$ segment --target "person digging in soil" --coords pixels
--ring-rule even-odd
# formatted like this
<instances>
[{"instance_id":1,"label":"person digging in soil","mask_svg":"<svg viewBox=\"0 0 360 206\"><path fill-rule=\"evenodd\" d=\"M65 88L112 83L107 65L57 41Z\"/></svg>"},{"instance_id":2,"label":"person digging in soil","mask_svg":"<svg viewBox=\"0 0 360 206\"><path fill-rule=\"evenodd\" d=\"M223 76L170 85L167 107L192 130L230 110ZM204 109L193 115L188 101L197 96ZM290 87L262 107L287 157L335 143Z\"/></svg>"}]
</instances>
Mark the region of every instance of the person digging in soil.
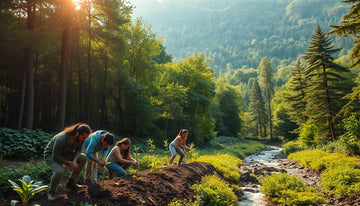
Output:
<instances>
[{"instance_id":1,"label":"person digging in soil","mask_svg":"<svg viewBox=\"0 0 360 206\"><path fill-rule=\"evenodd\" d=\"M50 183L50 188L48 194L48 200L54 200L56 199L55 195L56 189L66 171L66 167L69 167L72 172L71 176L66 184L66 188L72 190L78 189L81 187L75 183L79 176L82 169L85 165L87 159L85 155L81 153L82 146L84 141L88 137L91 132L91 129L89 125L81 123L78 123L71 126L67 127L61 132L56 135L51 139L47 145L44 150L44 158L48 166L50 166L53 172Z\"/></svg>"},{"instance_id":2,"label":"person digging in soil","mask_svg":"<svg viewBox=\"0 0 360 206\"><path fill-rule=\"evenodd\" d=\"M86 169L85 180L86 184L98 183L97 182L97 175L98 165L102 167L104 167L106 163L105 160L100 160L98 157L98 152L102 151L102 156L106 157L109 151L109 146L113 144L114 142L115 136L112 134L104 130L99 130L95 132L90 134L90 135L85 141L83 145L82 151L86 154L87 158L87 164Z\"/></svg>"},{"instance_id":3,"label":"person digging in soil","mask_svg":"<svg viewBox=\"0 0 360 206\"><path fill-rule=\"evenodd\" d=\"M112 179L114 174L118 176L121 176L126 174L125 170L130 166L133 165L137 167L139 167L139 163L134 159L131 157L130 152L130 145L131 143L129 138L124 138L116 143L116 144L112 149L106 159L106 166L108 170L109 178L110 179Z\"/></svg>"},{"instance_id":4,"label":"person digging in soil","mask_svg":"<svg viewBox=\"0 0 360 206\"><path fill-rule=\"evenodd\" d=\"M186 147L186 142L188 134L188 130L184 129L181 129L178 134L176 138L169 144L169 149L172 155L170 158L168 166L169 165L170 167L172 163L176 156L176 155L180 155L179 162L178 160L178 165L180 165L185 155L183 150L181 149L186 149L184 150L188 151L192 150L187 146Z\"/></svg>"}]
</instances>

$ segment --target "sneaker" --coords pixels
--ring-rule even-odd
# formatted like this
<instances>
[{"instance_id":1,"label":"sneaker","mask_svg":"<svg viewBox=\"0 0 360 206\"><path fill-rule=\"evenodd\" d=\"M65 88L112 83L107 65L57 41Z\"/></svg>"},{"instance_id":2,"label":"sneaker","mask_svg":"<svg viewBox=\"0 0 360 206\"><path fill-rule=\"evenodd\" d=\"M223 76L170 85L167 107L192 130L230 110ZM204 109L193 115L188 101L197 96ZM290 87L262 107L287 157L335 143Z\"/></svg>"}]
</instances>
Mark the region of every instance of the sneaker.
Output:
<instances>
[{"instance_id":1,"label":"sneaker","mask_svg":"<svg viewBox=\"0 0 360 206\"><path fill-rule=\"evenodd\" d=\"M78 190L82 188L84 187L75 183L74 179L72 179L70 178L66 184L66 188L70 190Z\"/></svg>"},{"instance_id":2,"label":"sneaker","mask_svg":"<svg viewBox=\"0 0 360 206\"><path fill-rule=\"evenodd\" d=\"M54 193L55 192L49 191L48 194L48 200L51 201L56 199L56 197Z\"/></svg>"}]
</instances>

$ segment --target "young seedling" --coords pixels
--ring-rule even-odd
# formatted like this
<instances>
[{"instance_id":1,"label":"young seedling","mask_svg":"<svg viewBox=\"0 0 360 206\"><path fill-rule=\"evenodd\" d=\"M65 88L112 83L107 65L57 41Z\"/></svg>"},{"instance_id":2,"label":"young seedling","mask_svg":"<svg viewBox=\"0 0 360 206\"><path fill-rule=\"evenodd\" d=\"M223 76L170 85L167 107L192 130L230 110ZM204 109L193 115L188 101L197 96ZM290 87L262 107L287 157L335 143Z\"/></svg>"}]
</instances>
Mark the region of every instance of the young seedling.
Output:
<instances>
[{"instance_id":1,"label":"young seedling","mask_svg":"<svg viewBox=\"0 0 360 206\"><path fill-rule=\"evenodd\" d=\"M188 151L189 157L188 163L189 162L195 162L198 156L198 153L195 148L195 144L193 143L191 143L190 146L190 151Z\"/></svg>"},{"instance_id":2,"label":"young seedling","mask_svg":"<svg viewBox=\"0 0 360 206\"><path fill-rule=\"evenodd\" d=\"M21 178L23 179L19 179L22 184L22 186L21 188L18 184L11 180L7 180L11 183L13 190L17 192L20 197L23 204L23 206L27 206L26 205L31 198L36 194L40 192L48 189L50 187L47 185L42 185L42 182L40 181L35 182L27 175L25 175ZM16 202L16 201L12 201L12 205L17 203Z\"/></svg>"}]
</instances>

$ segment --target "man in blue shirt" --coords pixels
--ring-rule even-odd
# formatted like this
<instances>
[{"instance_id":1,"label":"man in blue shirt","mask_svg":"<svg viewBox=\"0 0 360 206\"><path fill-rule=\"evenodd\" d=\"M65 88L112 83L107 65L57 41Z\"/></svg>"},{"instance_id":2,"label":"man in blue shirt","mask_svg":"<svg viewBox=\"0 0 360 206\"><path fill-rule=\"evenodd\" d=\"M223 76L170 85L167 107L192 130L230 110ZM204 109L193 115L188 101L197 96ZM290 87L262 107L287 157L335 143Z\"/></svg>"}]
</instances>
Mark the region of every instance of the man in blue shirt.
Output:
<instances>
[{"instance_id":1,"label":"man in blue shirt","mask_svg":"<svg viewBox=\"0 0 360 206\"><path fill-rule=\"evenodd\" d=\"M98 130L90 135L85 141L83 144L83 148L82 151L86 154L87 158L86 174L85 176L86 184L93 183L97 183L97 175L98 165L102 167L104 167L106 163L105 160L100 160L98 156L98 152L102 151L104 158L106 157L109 151L109 146L113 144L114 142L115 136L112 134L104 130Z\"/></svg>"}]
</instances>

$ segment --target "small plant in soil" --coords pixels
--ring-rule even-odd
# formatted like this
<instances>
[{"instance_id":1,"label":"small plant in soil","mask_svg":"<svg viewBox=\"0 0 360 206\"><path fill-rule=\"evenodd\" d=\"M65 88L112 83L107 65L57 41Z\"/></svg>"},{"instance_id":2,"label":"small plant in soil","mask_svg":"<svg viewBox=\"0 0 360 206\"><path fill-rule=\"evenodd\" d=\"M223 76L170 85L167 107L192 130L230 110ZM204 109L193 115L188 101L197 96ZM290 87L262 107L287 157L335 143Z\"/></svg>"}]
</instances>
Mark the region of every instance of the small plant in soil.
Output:
<instances>
[{"instance_id":1,"label":"small plant in soil","mask_svg":"<svg viewBox=\"0 0 360 206\"><path fill-rule=\"evenodd\" d=\"M195 144L193 143L191 143L190 146L190 151L188 151L189 157L188 163L189 162L195 162L198 157L198 153L195 148Z\"/></svg>"},{"instance_id":2,"label":"small plant in soil","mask_svg":"<svg viewBox=\"0 0 360 206\"><path fill-rule=\"evenodd\" d=\"M7 180L11 183L13 190L17 192L20 197L23 204L23 206L25 206L32 197L36 194L42 191L47 190L49 186L47 185L42 185L42 183L43 182L39 181L34 182L28 175L25 175L21 178L23 179L19 179L22 184L22 186L21 188L18 184L11 180ZM12 205L16 205L17 202L16 201L12 201Z\"/></svg>"},{"instance_id":3,"label":"small plant in soil","mask_svg":"<svg viewBox=\"0 0 360 206\"><path fill-rule=\"evenodd\" d=\"M154 155L154 152L156 148L154 144L153 145L153 140L151 139L149 139L147 143L149 147L150 147L149 152L151 155L151 170L152 172L156 172L159 170L161 163L161 159L160 161L159 155Z\"/></svg>"}]
</instances>

